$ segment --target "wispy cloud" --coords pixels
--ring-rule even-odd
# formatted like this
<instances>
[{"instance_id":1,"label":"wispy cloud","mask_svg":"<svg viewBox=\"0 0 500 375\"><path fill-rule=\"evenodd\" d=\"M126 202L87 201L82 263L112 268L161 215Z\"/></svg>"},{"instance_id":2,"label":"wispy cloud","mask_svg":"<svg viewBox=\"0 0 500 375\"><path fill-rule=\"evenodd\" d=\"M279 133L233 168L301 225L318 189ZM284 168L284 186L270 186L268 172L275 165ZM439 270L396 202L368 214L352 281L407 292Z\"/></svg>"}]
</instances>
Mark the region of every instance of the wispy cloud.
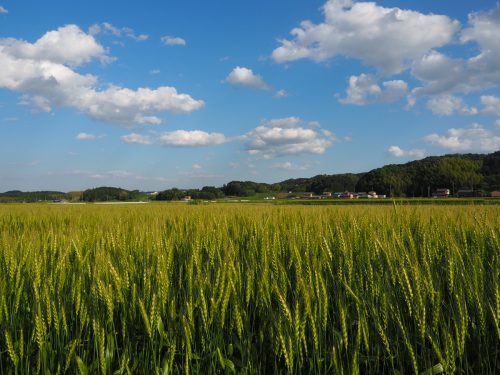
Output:
<instances>
[{"instance_id":1,"label":"wispy cloud","mask_svg":"<svg viewBox=\"0 0 500 375\"><path fill-rule=\"evenodd\" d=\"M311 163L307 162L296 164L289 161L286 162L278 163L273 164L271 167L272 169L288 171L300 171L307 170L311 168Z\"/></svg>"},{"instance_id":2,"label":"wispy cloud","mask_svg":"<svg viewBox=\"0 0 500 375\"><path fill-rule=\"evenodd\" d=\"M122 37L124 36L137 41L141 42L146 40L150 37L145 34L136 34L132 28L126 27L116 27L110 23L106 22L102 22L104 23L92 25L89 29L89 34L94 35L101 33L107 34L108 35L112 35L116 37Z\"/></svg>"},{"instance_id":3,"label":"wispy cloud","mask_svg":"<svg viewBox=\"0 0 500 375\"><path fill-rule=\"evenodd\" d=\"M281 89L279 90L275 93L275 97L280 98L282 98L288 96L288 94L285 89Z\"/></svg>"},{"instance_id":4,"label":"wispy cloud","mask_svg":"<svg viewBox=\"0 0 500 375\"><path fill-rule=\"evenodd\" d=\"M186 40L180 37L176 37L167 35L162 37L161 38L162 43L168 46L185 46L186 44Z\"/></svg>"},{"instance_id":5,"label":"wispy cloud","mask_svg":"<svg viewBox=\"0 0 500 375\"><path fill-rule=\"evenodd\" d=\"M95 139L96 137L96 135L82 132L83 133L79 133L75 138L78 140L88 140Z\"/></svg>"}]
</instances>

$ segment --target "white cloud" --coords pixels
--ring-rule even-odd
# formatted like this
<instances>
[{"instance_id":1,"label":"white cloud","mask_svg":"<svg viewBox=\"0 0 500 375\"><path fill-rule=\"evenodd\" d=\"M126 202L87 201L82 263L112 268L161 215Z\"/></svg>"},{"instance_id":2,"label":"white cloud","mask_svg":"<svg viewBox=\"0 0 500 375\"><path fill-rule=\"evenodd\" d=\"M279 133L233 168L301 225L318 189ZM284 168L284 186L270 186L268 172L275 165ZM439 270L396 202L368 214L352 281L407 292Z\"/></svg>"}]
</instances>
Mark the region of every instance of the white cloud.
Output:
<instances>
[{"instance_id":1,"label":"white cloud","mask_svg":"<svg viewBox=\"0 0 500 375\"><path fill-rule=\"evenodd\" d=\"M445 135L440 135L436 133L430 134L424 137L424 140L429 143L445 149L460 152L492 152L500 149L500 136L491 131L484 128L479 124L474 124L468 128L450 128Z\"/></svg>"},{"instance_id":2,"label":"white cloud","mask_svg":"<svg viewBox=\"0 0 500 375\"><path fill-rule=\"evenodd\" d=\"M291 162L287 161L287 162L280 163L276 163L271 166L272 169L282 170L289 171L300 171L307 170L311 167L310 163L295 164Z\"/></svg>"},{"instance_id":3,"label":"white cloud","mask_svg":"<svg viewBox=\"0 0 500 375\"><path fill-rule=\"evenodd\" d=\"M233 84L240 85L262 90L269 90L270 86L266 83L260 75L254 74L252 70L244 67L238 66L232 70L225 80L227 82Z\"/></svg>"},{"instance_id":4,"label":"white cloud","mask_svg":"<svg viewBox=\"0 0 500 375\"><path fill-rule=\"evenodd\" d=\"M122 178L128 178L132 177L136 178L139 176L136 176L132 173L128 171L124 170L110 170L112 171L102 172L97 172L97 173L81 171L74 171L77 172L76 174L80 174L87 175L87 177L95 179L101 179Z\"/></svg>"},{"instance_id":5,"label":"white cloud","mask_svg":"<svg viewBox=\"0 0 500 375\"><path fill-rule=\"evenodd\" d=\"M469 27L462 31L461 36L461 41L464 43L472 41L478 42L483 49L487 51L492 51L496 52L500 51L500 47L498 41L498 35L500 35L500 4L497 3L495 7L489 11L485 12L477 12L469 15Z\"/></svg>"},{"instance_id":6,"label":"white cloud","mask_svg":"<svg viewBox=\"0 0 500 375\"><path fill-rule=\"evenodd\" d=\"M89 35L96 35L102 32L102 33L115 36L116 37L120 37L124 36L132 39L136 41L143 41L148 40L149 36L145 34L136 34L132 28L126 27L119 28L107 22L100 24L95 24L89 27Z\"/></svg>"},{"instance_id":7,"label":"white cloud","mask_svg":"<svg viewBox=\"0 0 500 375\"><path fill-rule=\"evenodd\" d=\"M0 7L0 14L7 14L8 12L8 11L5 7L1 6Z\"/></svg>"},{"instance_id":8,"label":"white cloud","mask_svg":"<svg viewBox=\"0 0 500 375\"><path fill-rule=\"evenodd\" d=\"M0 51L4 54L14 59L62 64L75 67L97 58L104 62L108 62L110 59L105 48L96 41L93 36L85 33L77 25L68 25L46 33L34 43L30 43L25 41L12 38L0 38Z\"/></svg>"},{"instance_id":9,"label":"white cloud","mask_svg":"<svg viewBox=\"0 0 500 375\"><path fill-rule=\"evenodd\" d=\"M183 38L170 36L163 36L162 38L161 36L161 40L165 45L172 46L184 46L186 45L186 41Z\"/></svg>"},{"instance_id":10,"label":"white cloud","mask_svg":"<svg viewBox=\"0 0 500 375\"><path fill-rule=\"evenodd\" d=\"M495 121L495 127L498 129L500 129L500 119L499 119Z\"/></svg>"},{"instance_id":11,"label":"white cloud","mask_svg":"<svg viewBox=\"0 0 500 375\"><path fill-rule=\"evenodd\" d=\"M155 75L157 75L161 73L161 70L159 69L152 69L151 71L150 69L150 74Z\"/></svg>"},{"instance_id":12,"label":"white cloud","mask_svg":"<svg viewBox=\"0 0 500 375\"><path fill-rule=\"evenodd\" d=\"M263 124L264 125L271 127L285 128L286 127L294 127L303 121L300 117L291 116L290 117L274 119L264 121Z\"/></svg>"},{"instance_id":13,"label":"white cloud","mask_svg":"<svg viewBox=\"0 0 500 375\"><path fill-rule=\"evenodd\" d=\"M288 96L288 92L287 94L286 90L282 89L280 90L279 90L275 93L275 97L280 98L282 98Z\"/></svg>"},{"instance_id":14,"label":"white cloud","mask_svg":"<svg viewBox=\"0 0 500 375\"><path fill-rule=\"evenodd\" d=\"M335 139L333 133L323 129L314 129L302 124L300 119L292 117L281 119L276 119L265 122L248 133L241 137L241 139L247 141L247 152L251 155L260 158L267 159L271 159L278 156L300 154L308 153L313 154L323 154Z\"/></svg>"},{"instance_id":15,"label":"white cloud","mask_svg":"<svg viewBox=\"0 0 500 375\"><path fill-rule=\"evenodd\" d=\"M429 98L427 104L427 108L431 110L435 114L443 116L449 116L455 113L466 115L474 115L478 113L477 108L473 107L470 108L464 105L463 101L461 98L448 94L443 94Z\"/></svg>"},{"instance_id":16,"label":"white cloud","mask_svg":"<svg viewBox=\"0 0 500 375\"><path fill-rule=\"evenodd\" d=\"M92 35L83 33L76 25L69 25L47 33L33 44L15 39L0 39L0 87L22 93L21 103L32 105L41 110L49 112L54 107L70 107L78 109L93 119L125 126L136 124L156 124L162 121L153 114L167 111L181 113L191 112L204 106L204 101L193 99L190 95L177 92L176 88L165 86L154 88L141 87L135 90L112 85L100 90L98 78L90 74L81 75L72 69L77 66L95 59L106 60L108 56L104 48L96 42Z\"/></svg>"},{"instance_id":17,"label":"white cloud","mask_svg":"<svg viewBox=\"0 0 500 375\"><path fill-rule=\"evenodd\" d=\"M76 139L81 140L86 140L95 139L96 137L96 135L83 132L80 132L76 137Z\"/></svg>"},{"instance_id":18,"label":"white cloud","mask_svg":"<svg viewBox=\"0 0 500 375\"><path fill-rule=\"evenodd\" d=\"M281 63L306 58L318 61L323 61L336 56L346 56L362 60L366 64L374 66L384 73L392 74L401 72L406 68L407 62L418 58L431 49L440 47L450 42L459 27L459 23L446 16L438 15L426 15L419 12L379 6L373 2L357 2L350 0L328 0L322 8L325 18L323 23L315 24L310 21L304 21L291 31L292 40L280 40L282 45L273 51L272 56L276 62Z\"/></svg>"},{"instance_id":19,"label":"white cloud","mask_svg":"<svg viewBox=\"0 0 500 375\"><path fill-rule=\"evenodd\" d=\"M423 85L414 89L409 100L410 105L423 96L447 93L467 93L494 87L500 85L500 44L497 40L500 33L500 4L491 10L486 12L473 13L469 15L468 27L462 31L460 38L461 43L475 42L479 48L479 53L467 59L457 58L451 58L439 52L431 51L419 60L414 62L412 69L413 76L421 81Z\"/></svg>"},{"instance_id":20,"label":"white cloud","mask_svg":"<svg viewBox=\"0 0 500 375\"><path fill-rule=\"evenodd\" d=\"M147 116L153 113L161 112L165 111L185 113L191 112L205 106L203 101L195 100L190 96L186 94L181 94L173 87L160 87L156 89L142 88L135 90L113 86L101 91L90 90L80 103L74 104L93 118L102 121L126 125L132 123L136 123L140 124L149 123L157 124L161 122L159 118L152 116Z\"/></svg>"},{"instance_id":21,"label":"white cloud","mask_svg":"<svg viewBox=\"0 0 500 375\"><path fill-rule=\"evenodd\" d=\"M425 150L421 149L404 150L402 149L398 146L390 146L387 151L391 156L398 157L406 157L423 158L425 155Z\"/></svg>"},{"instance_id":22,"label":"white cloud","mask_svg":"<svg viewBox=\"0 0 500 375\"><path fill-rule=\"evenodd\" d=\"M491 115L500 115L500 97L490 96L481 96L480 100L484 107L481 111L482 114Z\"/></svg>"},{"instance_id":23,"label":"white cloud","mask_svg":"<svg viewBox=\"0 0 500 375\"><path fill-rule=\"evenodd\" d=\"M220 133L208 133L203 131L197 130L190 131L182 130L178 130L170 132L165 132L160 135L159 140L160 143L165 146L182 147L197 147L202 146L217 145L222 144L228 142L228 140L224 135Z\"/></svg>"},{"instance_id":24,"label":"white cloud","mask_svg":"<svg viewBox=\"0 0 500 375\"><path fill-rule=\"evenodd\" d=\"M382 87L378 85L375 77L369 74L362 74L358 76L351 76L349 80L349 86L347 90L347 96L339 101L344 104L364 105L379 102L385 102L387 103L396 101L404 96L408 90L408 86L405 81L399 80L386 81L382 83Z\"/></svg>"},{"instance_id":25,"label":"white cloud","mask_svg":"<svg viewBox=\"0 0 500 375\"><path fill-rule=\"evenodd\" d=\"M174 130L176 131L165 132L149 136L135 133L128 134L121 137L121 140L126 143L133 143L149 145L155 143L165 146L176 147L196 147L216 145L222 144L231 141L223 133L209 133L204 131L198 130L189 131L185 130Z\"/></svg>"},{"instance_id":26,"label":"white cloud","mask_svg":"<svg viewBox=\"0 0 500 375\"><path fill-rule=\"evenodd\" d=\"M151 137L142 135L135 133L130 133L132 134L125 135L121 137L121 140L126 143L134 143L148 145L152 143Z\"/></svg>"},{"instance_id":27,"label":"white cloud","mask_svg":"<svg viewBox=\"0 0 500 375\"><path fill-rule=\"evenodd\" d=\"M192 168L196 170L202 169L202 166L199 164L196 163L192 165Z\"/></svg>"}]
</instances>

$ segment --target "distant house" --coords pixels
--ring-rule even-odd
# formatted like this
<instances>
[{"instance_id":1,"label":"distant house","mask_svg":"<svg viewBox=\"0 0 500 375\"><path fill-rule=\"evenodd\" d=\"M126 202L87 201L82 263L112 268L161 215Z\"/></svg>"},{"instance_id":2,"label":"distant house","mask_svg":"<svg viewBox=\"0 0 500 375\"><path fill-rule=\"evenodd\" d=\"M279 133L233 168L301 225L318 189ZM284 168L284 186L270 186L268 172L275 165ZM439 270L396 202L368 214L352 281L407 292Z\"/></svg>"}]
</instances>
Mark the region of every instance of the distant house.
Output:
<instances>
[{"instance_id":1,"label":"distant house","mask_svg":"<svg viewBox=\"0 0 500 375\"><path fill-rule=\"evenodd\" d=\"M344 199L353 199L355 198L355 194L347 191L343 193L339 196L339 198Z\"/></svg>"},{"instance_id":2,"label":"distant house","mask_svg":"<svg viewBox=\"0 0 500 375\"><path fill-rule=\"evenodd\" d=\"M327 197L332 197L332 192L323 192L322 196L326 198Z\"/></svg>"},{"instance_id":3,"label":"distant house","mask_svg":"<svg viewBox=\"0 0 500 375\"><path fill-rule=\"evenodd\" d=\"M378 198L378 196L376 192L375 191L371 191L369 192L358 192L354 194L356 194L358 198Z\"/></svg>"},{"instance_id":4,"label":"distant house","mask_svg":"<svg viewBox=\"0 0 500 375\"><path fill-rule=\"evenodd\" d=\"M482 197L483 195L483 191L481 190L466 189L462 189L457 191L457 197Z\"/></svg>"},{"instance_id":5,"label":"distant house","mask_svg":"<svg viewBox=\"0 0 500 375\"><path fill-rule=\"evenodd\" d=\"M449 197L450 193L450 190L446 188L435 189L437 190L431 195L436 198L441 197Z\"/></svg>"},{"instance_id":6,"label":"distant house","mask_svg":"<svg viewBox=\"0 0 500 375\"><path fill-rule=\"evenodd\" d=\"M183 201L191 201L192 197L191 199L191 196L185 196L180 200Z\"/></svg>"},{"instance_id":7,"label":"distant house","mask_svg":"<svg viewBox=\"0 0 500 375\"><path fill-rule=\"evenodd\" d=\"M495 191L491 192L491 197L498 198L500 198L500 191Z\"/></svg>"}]
</instances>

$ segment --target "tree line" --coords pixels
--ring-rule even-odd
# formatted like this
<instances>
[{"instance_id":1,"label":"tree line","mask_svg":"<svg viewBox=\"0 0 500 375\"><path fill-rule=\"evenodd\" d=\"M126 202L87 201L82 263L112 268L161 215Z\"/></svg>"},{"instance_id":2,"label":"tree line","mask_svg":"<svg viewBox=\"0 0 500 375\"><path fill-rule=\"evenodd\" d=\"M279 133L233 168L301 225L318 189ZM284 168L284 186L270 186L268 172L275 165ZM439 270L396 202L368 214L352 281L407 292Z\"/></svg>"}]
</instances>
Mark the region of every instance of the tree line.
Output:
<instances>
[{"instance_id":1,"label":"tree line","mask_svg":"<svg viewBox=\"0 0 500 375\"><path fill-rule=\"evenodd\" d=\"M374 169L366 173L349 173L329 175L324 174L308 178L297 178L269 184L250 181L232 181L220 187L206 186L200 189L183 189L173 188L162 191L156 196L156 200L179 200L189 195L192 199L211 200L226 197L246 197L258 194L274 194L282 192L302 193L309 192L320 194L324 192L365 191L372 191L394 197L427 197L438 188L448 188L453 194L462 189L481 190L488 192L500 189L500 151L489 154L456 154L440 156L433 156L403 164L393 164ZM25 192L15 191L0 193L0 202L28 202L60 200L64 199L73 200L78 199L85 202L108 201L124 201L145 199L146 194L137 190L129 190L112 187L100 187L80 192L67 193L52 191Z\"/></svg>"},{"instance_id":2,"label":"tree line","mask_svg":"<svg viewBox=\"0 0 500 375\"><path fill-rule=\"evenodd\" d=\"M290 179L277 183L272 184L249 181L232 181L219 188L213 187L204 187L200 190L195 189L181 190L175 188L163 191L157 196L157 200L176 200L188 195L193 199L213 199L226 196L247 197L262 193L269 193L290 192L294 193L309 192L320 194L324 192L365 191L372 191L394 197L428 197L438 188L447 188L453 194L462 189L490 191L500 190L500 151L488 155L478 154L455 154L440 156L433 156L403 164L393 164L384 166L365 173L350 173L330 175L319 175L309 178Z\"/></svg>"}]
</instances>

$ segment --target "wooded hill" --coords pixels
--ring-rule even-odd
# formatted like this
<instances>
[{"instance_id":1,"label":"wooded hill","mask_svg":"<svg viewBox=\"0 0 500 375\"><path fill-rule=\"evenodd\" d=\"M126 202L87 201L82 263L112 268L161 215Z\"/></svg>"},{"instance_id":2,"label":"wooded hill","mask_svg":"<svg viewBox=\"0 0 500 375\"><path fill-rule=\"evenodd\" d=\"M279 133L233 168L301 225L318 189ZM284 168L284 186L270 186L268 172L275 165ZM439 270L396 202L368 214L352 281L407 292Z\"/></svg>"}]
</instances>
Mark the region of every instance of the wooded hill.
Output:
<instances>
[{"instance_id":1,"label":"wooded hill","mask_svg":"<svg viewBox=\"0 0 500 375\"><path fill-rule=\"evenodd\" d=\"M288 191L297 192L313 192L319 195L323 192L364 191L373 191L390 196L425 197L430 193L439 188L449 188L452 194L461 189L479 189L488 192L500 189L500 151L488 155L480 154L457 154L441 156L433 156L403 164L391 164L370 171L366 173L352 174L319 175L309 178L290 179L274 184L257 183L250 181L232 181L221 188L225 195L242 196L250 196L258 193Z\"/></svg>"}]
</instances>

